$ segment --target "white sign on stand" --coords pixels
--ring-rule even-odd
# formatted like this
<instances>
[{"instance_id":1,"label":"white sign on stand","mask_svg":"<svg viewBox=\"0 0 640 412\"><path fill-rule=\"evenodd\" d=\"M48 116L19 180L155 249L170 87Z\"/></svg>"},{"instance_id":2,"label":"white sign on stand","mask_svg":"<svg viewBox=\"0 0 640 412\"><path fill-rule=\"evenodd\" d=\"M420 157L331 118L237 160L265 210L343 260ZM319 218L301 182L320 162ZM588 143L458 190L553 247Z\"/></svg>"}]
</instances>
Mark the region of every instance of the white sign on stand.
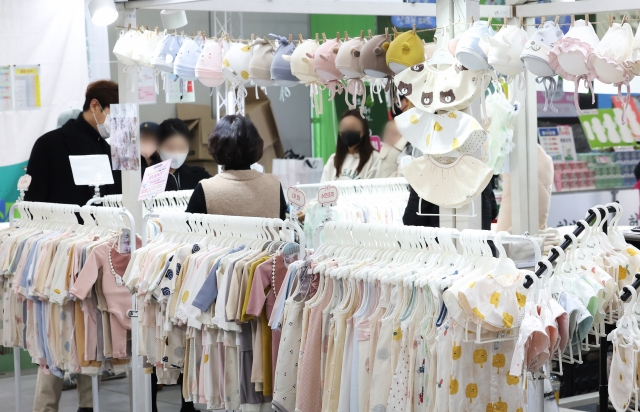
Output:
<instances>
[{"instance_id":1,"label":"white sign on stand","mask_svg":"<svg viewBox=\"0 0 640 412\"><path fill-rule=\"evenodd\" d=\"M108 155L87 155L85 156L69 156L74 182L77 185L83 185L100 186L114 183L111 167Z\"/></svg>"},{"instance_id":2,"label":"white sign on stand","mask_svg":"<svg viewBox=\"0 0 640 412\"><path fill-rule=\"evenodd\" d=\"M145 170L138 199L139 201L148 199L156 195L165 191L168 176L170 169L171 161L170 159L149 167Z\"/></svg>"},{"instance_id":3,"label":"white sign on stand","mask_svg":"<svg viewBox=\"0 0 640 412\"><path fill-rule=\"evenodd\" d=\"M287 198L290 204L296 208L301 209L305 207L306 201L306 197L304 193L298 188L293 186L288 188L287 193Z\"/></svg>"}]
</instances>

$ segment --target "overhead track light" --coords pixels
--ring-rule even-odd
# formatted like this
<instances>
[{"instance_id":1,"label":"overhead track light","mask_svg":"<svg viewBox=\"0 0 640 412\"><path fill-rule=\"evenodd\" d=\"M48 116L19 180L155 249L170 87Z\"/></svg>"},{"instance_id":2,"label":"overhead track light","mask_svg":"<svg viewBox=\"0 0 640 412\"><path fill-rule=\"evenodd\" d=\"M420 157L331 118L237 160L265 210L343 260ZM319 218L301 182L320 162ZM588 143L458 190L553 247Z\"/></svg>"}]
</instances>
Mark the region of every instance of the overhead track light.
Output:
<instances>
[{"instance_id":1,"label":"overhead track light","mask_svg":"<svg viewBox=\"0 0 640 412\"><path fill-rule=\"evenodd\" d=\"M106 26L112 23L116 20L118 16L118 12L115 5L114 0L91 0L88 5L89 10L93 24L100 26Z\"/></svg>"},{"instance_id":2,"label":"overhead track light","mask_svg":"<svg viewBox=\"0 0 640 412\"><path fill-rule=\"evenodd\" d=\"M164 28L170 30L179 28L184 26L188 24L186 13L184 10L161 10L160 14L162 22Z\"/></svg>"}]
</instances>

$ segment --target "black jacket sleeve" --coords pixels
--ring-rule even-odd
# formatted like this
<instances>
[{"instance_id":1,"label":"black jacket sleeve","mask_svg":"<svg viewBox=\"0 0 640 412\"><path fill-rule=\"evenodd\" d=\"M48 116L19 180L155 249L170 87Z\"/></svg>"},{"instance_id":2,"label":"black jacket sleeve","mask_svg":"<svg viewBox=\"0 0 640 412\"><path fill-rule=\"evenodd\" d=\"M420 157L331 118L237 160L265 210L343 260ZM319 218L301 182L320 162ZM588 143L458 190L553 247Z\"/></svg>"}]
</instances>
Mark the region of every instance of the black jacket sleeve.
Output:
<instances>
[{"instance_id":1,"label":"black jacket sleeve","mask_svg":"<svg viewBox=\"0 0 640 412\"><path fill-rule=\"evenodd\" d=\"M417 215L418 211L424 214L439 214L439 206L423 200L420 207L420 199L416 192L410 186L410 193L408 203L404 213L403 220L404 225L409 226L439 227L439 216L421 216Z\"/></svg>"},{"instance_id":2,"label":"black jacket sleeve","mask_svg":"<svg viewBox=\"0 0 640 412\"><path fill-rule=\"evenodd\" d=\"M43 136L36 141L32 149L27 168L27 173L33 178L28 190L25 194L25 200L36 202L49 202L49 190L52 176L54 175L51 165L51 160L47 136Z\"/></svg>"},{"instance_id":3,"label":"black jacket sleeve","mask_svg":"<svg viewBox=\"0 0 640 412\"><path fill-rule=\"evenodd\" d=\"M287 205L282 186L281 185L280 198L280 219L284 220L286 219Z\"/></svg>"},{"instance_id":4,"label":"black jacket sleeve","mask_svg":"<svg viewBox=\"0 0 640 412\"><path fill-rule=\"evenodd\" d=\"M192 213L207 214L206 200L202 186L199 182L193 192L188 204L186 211L188 213Z\"/></svg>"}]
</instances>

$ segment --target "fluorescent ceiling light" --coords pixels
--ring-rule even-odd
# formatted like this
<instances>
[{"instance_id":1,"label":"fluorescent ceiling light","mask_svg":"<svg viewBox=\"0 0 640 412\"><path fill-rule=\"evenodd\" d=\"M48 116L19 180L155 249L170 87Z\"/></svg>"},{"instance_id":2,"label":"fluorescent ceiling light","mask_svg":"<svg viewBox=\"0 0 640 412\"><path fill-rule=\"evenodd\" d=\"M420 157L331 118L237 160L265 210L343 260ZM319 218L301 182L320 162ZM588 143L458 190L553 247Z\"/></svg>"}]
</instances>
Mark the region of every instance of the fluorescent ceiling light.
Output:
<instances>
[{"instance_id":1,"label":"fluorescent ceiling light","mask_svg":"<svg viewBox=\"0 0 640 412\"><path fill-rule=\"evenodd\" d=\"M114 0L91 0L88 6L91 17L92 22L98 26L106 26L112 23L116 20L118 16L118 12L115 5Z\"/></svg>"},{"instance_id":2,"label":"fluorescent ceiling light","mask_svg":"<svg viewBox=\"0 0 640 412\"><path fill-rule=\"evenodd\" d=\"M163 26L165 29L170 30L176 29L187 25L188 21L187 20L186 12L183 10L162 10L160 14Z\"/></svg>"}]
</instances>

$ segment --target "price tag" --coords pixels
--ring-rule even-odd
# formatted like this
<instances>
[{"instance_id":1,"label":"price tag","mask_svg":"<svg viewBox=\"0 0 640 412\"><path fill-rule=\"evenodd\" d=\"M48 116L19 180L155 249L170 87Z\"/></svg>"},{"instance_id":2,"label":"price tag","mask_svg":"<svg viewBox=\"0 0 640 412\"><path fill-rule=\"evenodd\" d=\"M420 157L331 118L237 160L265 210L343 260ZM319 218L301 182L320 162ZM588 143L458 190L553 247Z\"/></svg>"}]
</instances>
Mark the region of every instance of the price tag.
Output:
<instances>
[{"instance_id":1,"label":"price tag","mask_svg":"<svg viewBox=\"0 0 640 412\"><path fill-rule=\"evenodd\" d=\"M111 167L108 155L87 155L85 156L69 156L74 181L76 185L87 185L100 186L114 183Z\"/></svg>"},{"instance_id":2,"label":"price tag","mask_svg":"<svg viewBox=\"0 0 640 412\"><path fill-rule=\"evenodd\" d=\"M17 189L23 191L29 190L28 189L32 180L31 176L27 174L26 174L22 176L18 179Z\"/></svg>"},{"instance_id":3,"label":"price tag","mask_svg":"<svg viewBox=\"0 0 640 412\"><path fill-rule=\"evenodd\" d=\"M306 197L304 193L298 188L293 186L288 188L287 193L287 198L290 204L300 209L304 208L306 201Z\"/></svg>"},{"instance_id":4,"label":"price tag","mask_svg":"<svg viewBox=\"0 0 640 412\"><path fill-rule=\"evenodd\" d=\"M373 147L376 151L380 152L382 145L381 139L379 136L375 135L371 136L370 135L370 140Z\"/></svg>"},{"instance_id":5,"label":"price tag","mask_svg":"<svg viewBox=\"0 0 640 412\"><path fill-rule=\"evenodd\" d=\"M149 167L145 171L142 182L138 200L145 200L165 191L167 181L170 168L171 161L170 159Z\"/></svg>"},{"instance_id":6,"label":"price tag","mask_svg":"<svg viewBox=\"0 0 640 412\"><path fill-rule=\"evenodd\" d=\"M338 195L338 191L337 187L331 185L327 185L318 191L317 199L320 204L324 207L328 207L335 206L337 203Z\"/></svg>"}]
</instances>

